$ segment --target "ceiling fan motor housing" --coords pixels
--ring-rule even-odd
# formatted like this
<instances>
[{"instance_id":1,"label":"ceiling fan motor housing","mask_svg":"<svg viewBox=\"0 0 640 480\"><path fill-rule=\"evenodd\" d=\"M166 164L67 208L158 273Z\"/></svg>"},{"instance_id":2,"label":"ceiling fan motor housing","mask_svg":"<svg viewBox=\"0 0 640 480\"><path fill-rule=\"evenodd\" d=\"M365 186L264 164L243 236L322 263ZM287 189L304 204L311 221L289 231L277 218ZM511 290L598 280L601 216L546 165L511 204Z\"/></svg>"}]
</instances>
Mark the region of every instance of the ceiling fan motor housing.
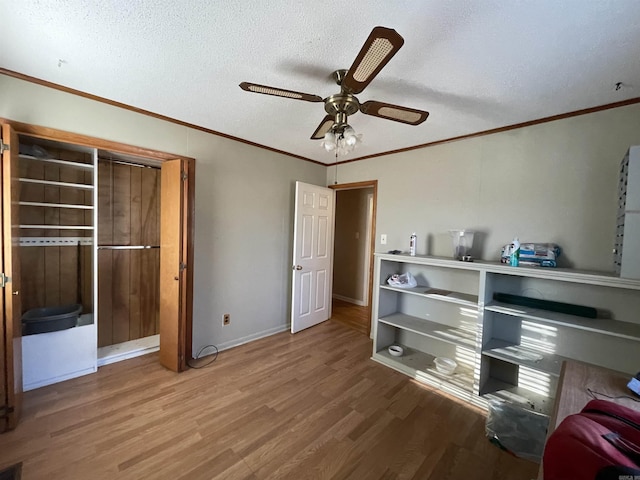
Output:
<instances>
[{"instance_id":1,"label":"ceiling fan motor housing","mask_svg":"<svg viewBox=\"0 0 640 480\"><path fill-rule=\"evenodd\" d=\"M358 112L360 105L356 97L347 93L340 93L327 97L325 100L325 111L330 115L335 116L335 125L346 125L348 116Z\"/></svg>"}]
</instances>

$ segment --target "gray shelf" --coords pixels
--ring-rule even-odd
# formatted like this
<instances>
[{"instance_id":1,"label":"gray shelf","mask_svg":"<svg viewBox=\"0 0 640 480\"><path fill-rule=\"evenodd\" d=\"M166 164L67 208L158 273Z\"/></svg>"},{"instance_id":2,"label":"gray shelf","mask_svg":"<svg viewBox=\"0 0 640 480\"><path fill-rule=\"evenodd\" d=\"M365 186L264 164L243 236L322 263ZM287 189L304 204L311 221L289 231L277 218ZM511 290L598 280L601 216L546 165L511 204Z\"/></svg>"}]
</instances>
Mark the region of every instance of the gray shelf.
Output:
<instances>
[{"instance_id":1,"label":"gray shelf","mask_svg":"<svg viewBox=\"0 0 640 480\"><path fill-rule=\"evenodd\" d=\"M379 322L399 328L431 338L459 346L475 352L477 339L475 330L474 332L457 328L420 318L400 313L396 313L379 319Z\"/></svg>"},{"instance_id":2,"label":"gray shelf","mask_svg":"<svg viewBox=\"0 0 640 480\"><path fill-rule=\"evenodd\" d=\"M485 306L485 310L521 318L525 318L533 321L554 324L632 340L640 341L640 324L626 322L610 319L595 319L565 314L539 309L497 302L492 302Z\"/></svg>"},{"instance_id":3,"label":"gray shelf","mask_svg":"<svg viewBox=\"0 0 640 480\"><path fill-rule=\"evenodd\" d=\"M427 298L466 306L476 308L478 307L478 296L467 294L460 292L437 289L425 286L419 286L411 288L400 288L387 285L381 285L380 288L382 289L415 295Z\"/></svg>"},{"instance_id":4,"label":"gray shelf","mask_svg":"<svg viewBox=\"0 0 640 480\"><path fill-rule=\"evenodd\" d=\"M519 406L528 410L548 416L552 415L555 399L551 396L536 393L528 389L510 384L506 382L493 378L489 378L482 387L482 391L487 393L482 394L482 397L487 400L505 401Z\"/></svg>"},{"instance_id":5,"label":"gray shelf","mask_svg":"<svg viewBox=\"0 0 640 480\"><path fill-rule=\"evenodd\" d=\"M561 366L563 361L569 358L558 355L547 353L541 353L503 340L495 339L491 339L482 351L482 354L491 357L510 363L524 366L556 376L560 375Z\"/></svg>"},{"instance_id":6,"label":"gray shelf","mask_svg":"<svg viewBox=\"0 0 640 480\"><path fill-rule=\"evenodd\" d=\"M372 359L409 376L421 382L457 396L463 396L468 398L473 395L474 375L472 370L459 365L452 375L446 375L437 371L434 364L434 356L424 352L419 351L403 346L405 352L402 357L394 357L389 354L387 348L380 350L373 355Z\"/></svg>"}]
</instances>

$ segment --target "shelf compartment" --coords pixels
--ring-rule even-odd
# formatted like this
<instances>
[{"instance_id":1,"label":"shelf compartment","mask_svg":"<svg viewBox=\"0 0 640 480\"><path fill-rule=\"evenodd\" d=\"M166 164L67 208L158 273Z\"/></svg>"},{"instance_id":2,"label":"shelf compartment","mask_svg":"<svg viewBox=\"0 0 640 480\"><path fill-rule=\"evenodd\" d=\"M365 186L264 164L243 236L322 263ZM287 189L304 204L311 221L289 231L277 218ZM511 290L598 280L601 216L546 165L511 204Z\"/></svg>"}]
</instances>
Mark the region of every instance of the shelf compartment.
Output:
<instances>
[{"instance_id":1,"label":"shelf compartment","mask_svg":"<svg viewBox=\"0 0 640 480\"><path fill-rule=\"evenodd\" d=\"M437 371L434 364L435 356L413 349L403 346L404 351L404 355L400 357L394 357L388 353L387 347L378 351L373 355L372 359L384 365L394 369L411 377L421 382L434 387L451 394L468 399L473 395L474 387L474 373L472 369L458 365L455 371L452 375L445 375Z\"/></svg>"},{"instance_id":2,"label":"shelf compartment","mask_svg":"<svg viewBox=\"0 0 640 480\"><path fill-rule=\"evenodd\" d=\"M491 339L483 349L482 354L487 356L518 365L523 365L529 368L551 374L555 376L559 376L563 361L568 360L568 358L559 355L547 353L539 353L534 350L499 339Z\"/></svg>"},{"instance_id":3,"label":"shelf compartment","mask_svg":"<svg viewBox=\"0 0 640 480\"><path fill-rule=\"evenodd\" d=\"M476 332L453 327L435 322L400 313L396 313L379 319L379 322L434 339L439 340L468 349L475 352L477 339Z\"/></svg>"},{"instance_id":4,"label":"shelf compartment","mask_svg":"<svg viewBox=\"0 0 640 480\"><path fill-rule=\"evenodd\" d=\"M19 158L21 159L39 161L68 167L77 168L88 170L93 170L94 168L93 164L88 164L77 162L68 161L46 158L41 158L29 155L19 154Z\"/></svg>"},{"instance_id":5,"label":"shelf compartment","mask_svg":"<svg viewBox=\"0 0 640 480\"><path fill-rule=\"evenodd\" d=\"M581 317L528 307L517 306L500 302L492 302L485 307L485 310L530 320L553 324L609 335L632 340L640 341L640 324L633 323L610 319L594 319Z\"/></svg>"},{"instance_id":6,"label":"shelf compartment","mask_svg":"<svg viewBox=\"0 0 640 480\"><path fill-rule=\"evenodd\" d=\"M438 289L425 286L419 286L411 288L400 288L387 285L381 285L380 288L382 289L415 295L435 300L453 303L460 305L477 308L478 304L478 296L467 294L460 292Z\"/></svg>"},{"instance_id":7,"label":"shelf compartment","mask_svg":"<svg viewBox=\"0 0 640 480\"><path fill-rule=\"evenodd\" d=\"M490 378L485 382L482 391L487 393L481 394L484 399L488 401L492 400L503 401L514 404L526 409L548 416L552 414L555 401L554 397L537 393L525 388L511 384L495 378Z\"/></svg>"},{"instance_id":8,"label":"shelf compartment","mask_svg":"<svg viewBox=\"0 0 640 480\"><path fill-rule=\"evenodd\" d=\"M93 190L94 186L93 185L74 183L54 181L50 180L46 180L27 178L19 178L19 182L27 183L38 184L50 186L65 187L78 189Z\"/></svg>"}]
</instances>

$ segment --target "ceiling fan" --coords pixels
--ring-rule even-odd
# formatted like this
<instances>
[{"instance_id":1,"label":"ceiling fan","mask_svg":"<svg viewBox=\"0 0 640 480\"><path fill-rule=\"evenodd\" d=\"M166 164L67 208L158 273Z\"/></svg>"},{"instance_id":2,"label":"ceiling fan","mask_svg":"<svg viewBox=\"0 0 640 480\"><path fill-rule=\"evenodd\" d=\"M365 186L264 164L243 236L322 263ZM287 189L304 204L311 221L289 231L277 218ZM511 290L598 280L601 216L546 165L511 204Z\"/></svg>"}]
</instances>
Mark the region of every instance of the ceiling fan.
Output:
<instances>
[{"instance_id":1,"label":"ceiling fan","mask_svg":"<svg viewBox=\"0 0 640 480\"><path fill-rule=\"evenodd\" d=\"M341 140L349 152L359 140L347 122L348 116L358 112L411 125L419 125L427 119L429 112L376 101L359 102L355 95L361 93L404 44L404 39L393 29L378 26L373 29L349 70L338 70L333 73L333 78L340 87L341 92L323 99L320 96L246 82L241 82L240 87L246 91L312 102L324 102L324 107L327 114L311 136L313 140L325 139L325 148L329 151L334 149L337 141L339 147Z\"/></svg>"}]
</instances>

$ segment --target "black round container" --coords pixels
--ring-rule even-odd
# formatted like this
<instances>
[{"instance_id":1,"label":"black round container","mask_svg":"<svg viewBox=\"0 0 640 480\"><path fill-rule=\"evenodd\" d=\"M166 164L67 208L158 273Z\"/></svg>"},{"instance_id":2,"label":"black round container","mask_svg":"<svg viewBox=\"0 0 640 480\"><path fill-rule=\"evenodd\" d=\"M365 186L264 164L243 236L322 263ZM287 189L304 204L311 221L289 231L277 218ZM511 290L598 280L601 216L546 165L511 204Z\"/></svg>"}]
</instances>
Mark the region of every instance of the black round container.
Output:
<instances>
[{"instance_id":1,"label":"black round container","mask_svg":"<svg viewBox=\"0 0 640 480\"><path fill-rule=\"evenodd\" d=\"M82 311L82 305L78 304L31 309L24 313L22 317L22 334L26 335L51 332L62 330L74 327L77 325L78 318Z\"/></svg>"}]
</instances>

